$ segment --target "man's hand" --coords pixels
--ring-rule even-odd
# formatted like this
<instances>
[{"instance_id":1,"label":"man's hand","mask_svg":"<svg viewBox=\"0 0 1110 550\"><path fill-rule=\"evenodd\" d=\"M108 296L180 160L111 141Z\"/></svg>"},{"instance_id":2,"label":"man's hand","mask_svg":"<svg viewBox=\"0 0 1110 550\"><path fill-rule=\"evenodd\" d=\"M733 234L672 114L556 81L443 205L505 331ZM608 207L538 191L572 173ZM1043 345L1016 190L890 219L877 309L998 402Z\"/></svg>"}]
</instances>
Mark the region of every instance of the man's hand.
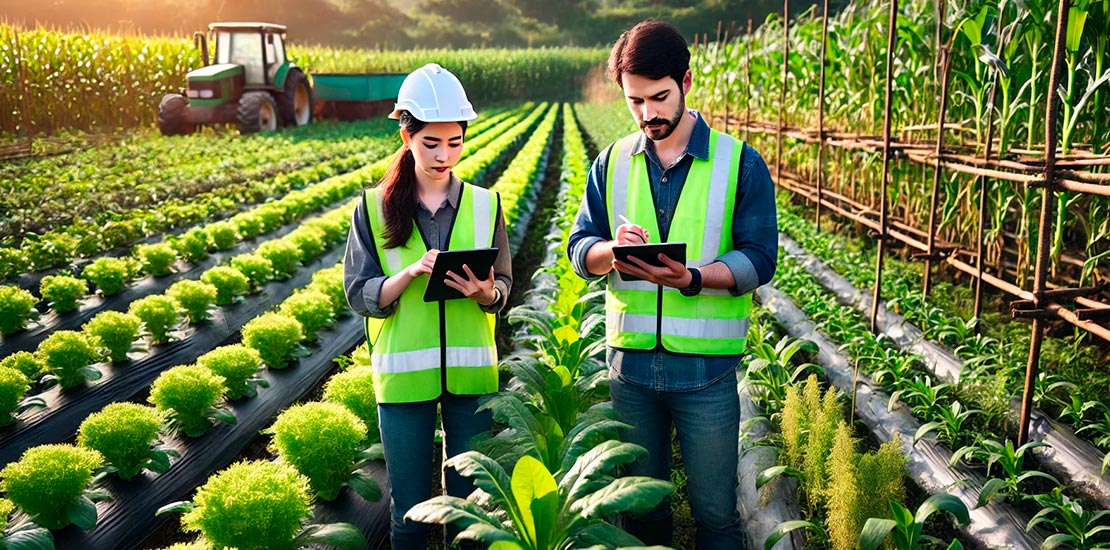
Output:
<instances>
[{"instance_id":1,"label":"man's hand","mask_svg":"<svg viewBox=\"0 0 1110 550\"><path fill-rule=\"evenodd\" d=\"M648 243L649 235L647 231L642 226L626 223L617 227L615 237L616 245L636 245Z\"/></svg>"},{"instance_id":2,"label":"man's hand","mask_svg":"<svg viewBox=\"0 0 1110 550\"><path fill-rule=\"evenodd\" d=\"M623 273L635 276L658 285L681 289L689 287L693 276L683 263L677 262L660 252L658 258L665 265L661 267L652 266L633 256L629 256L627 262L616 259L613 262L613 267Z\"/></svg>"}]
</instances>

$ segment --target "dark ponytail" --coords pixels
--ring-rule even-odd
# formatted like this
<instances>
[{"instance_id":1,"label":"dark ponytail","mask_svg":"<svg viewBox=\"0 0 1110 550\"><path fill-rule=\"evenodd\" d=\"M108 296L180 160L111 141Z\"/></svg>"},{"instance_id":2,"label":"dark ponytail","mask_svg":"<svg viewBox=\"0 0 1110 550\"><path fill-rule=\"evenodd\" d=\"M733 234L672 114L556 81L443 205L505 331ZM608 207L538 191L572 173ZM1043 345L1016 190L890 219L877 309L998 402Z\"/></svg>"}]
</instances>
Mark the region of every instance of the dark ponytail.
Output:
<instances>
[{"instance_id":1,"label":"dark ponytail","mask_svg":"<svg viewBox=\"0 0 1110 550\"><path fill-rule=\"evenodd\" d=\"M415 160L409 145L405 144L399 151L383 176L381 183L383 202L383 212L385 223L383 235L386 241L385 248L397 248L405 245L410 238L413 230L418 197ZM415 118L407 111L401 111L400 116L400 125L402 130L408 137L410 142L415 134L421 131L428 124ZM466 122L460 122L465 133Z\"/></svg>"}]
</instances>

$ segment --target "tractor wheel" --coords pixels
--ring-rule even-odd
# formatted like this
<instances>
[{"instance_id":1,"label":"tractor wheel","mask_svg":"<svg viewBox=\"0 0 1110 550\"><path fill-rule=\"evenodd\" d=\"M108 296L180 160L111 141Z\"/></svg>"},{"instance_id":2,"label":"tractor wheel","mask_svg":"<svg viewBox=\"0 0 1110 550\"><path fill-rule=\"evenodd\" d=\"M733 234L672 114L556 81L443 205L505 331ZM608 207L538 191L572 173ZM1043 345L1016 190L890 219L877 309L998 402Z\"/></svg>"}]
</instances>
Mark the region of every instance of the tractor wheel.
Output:
<instances>
[{"instance_id":1,"label":"tractor wheel","mask_svg":"<svg viewBox=\"0 0 1110 550\"><path fill-rule=\"evenodd\" d=\"M284 91L276 96L283 126L302 126L310 123L312 118L313 101L311 89L307 78L301 70L295 68L290 70L285 80Z\"/></svg>"},{"instance_id":2,"label":"tractor wheel","mask_svg":"<svg viewBox=\"0 0 1110 550\"><path fill-rule=\"evenodd\" d=\"M244 93L239 102L237 112L237 119L240 132L244 134L253 133L261 131L268 132L277 130L278 124L278 113L276 104L272 96L267 92L254 91Z\"/></svg>"},{"instance_id":3,"label":"tractor wheel","mask_svg":"<svg viewBox=\"0 0 1110 550\"><path fill-rule=\"evenodd\" d=\"M158 112L158 123L161 133L167 136L188 134L194 132L195 126L187 120L188 100L182 94L165 94L160 102Z\"/></svg>"}]
</instances>

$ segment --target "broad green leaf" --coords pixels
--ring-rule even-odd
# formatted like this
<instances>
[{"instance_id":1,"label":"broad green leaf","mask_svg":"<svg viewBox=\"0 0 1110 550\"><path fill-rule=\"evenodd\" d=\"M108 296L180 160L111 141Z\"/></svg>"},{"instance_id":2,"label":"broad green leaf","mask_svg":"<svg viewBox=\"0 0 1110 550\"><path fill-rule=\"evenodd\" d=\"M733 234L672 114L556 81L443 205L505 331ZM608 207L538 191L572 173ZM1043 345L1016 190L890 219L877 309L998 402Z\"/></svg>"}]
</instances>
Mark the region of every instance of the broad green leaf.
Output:
<instances>
[{"instance_id":1,"label":"broad green leaf","mask_svg":"<svg viewBox=\"0 0 1110 550\"><path fill-rule=\"evenodd\" d=\"M859 548L862 550L874 550L879 547L897 525L895 521L883 518L869 518L864 525L859 538Z\"/></svg>"},{"instance_id":2,"label":"broad green leaf","mask_svg":"<svg viewBox=\"0 0 1110 550\"><path fill-rule=\"evenodd\" d=\"M166 513L185 513L193 510L195 506L191 501L177 501L160 507L155 513L156 517Z\"/></svg>"},{"instance_id":3,"label":"broad green leaf","mask_svg":"<svg viewBox=\"0 0 1110 550\"><path fill-rule=\"evenodd\" d=\"M572 536L572 541L576 543L574 547L585 547L597 544L606 548L635 546L643 543L622 529L611 524L601 519L591 519L587 525Z\"/></svg>"},{"instance_id":4,"label":"broad green leaf","mask_svg":"<svg viewBox=\"0 0 1110 550\"><path fill-rule=\"evenodd\" d=\"M553 334L555 337L561 344L566 345L572 344L579 340L579 335L578 331L574 326L565 325L554 330Z\"/></svg>"},{"instance_id":5,"label":"broad green leaf","mask_svg":"<svg viewBox=\"0 0 1110 550\"><path fill-rule=\"evenodd\" d=\"M516 525L525 539L533 543L537 541L537 521L534 515L532 507L533 502L549 494L557 492L557 486L553 476L540 461L530 456L526 455L517 462L514 468L511 480L511 484L513 497L520 511L521 521Z\"/></svg>"},{"instance_id":6,"label":"broad green leaf","mask_svg":"<svg viewBox=\"0 0 1110 550\"><path fill-rule=\"evenodd\" d=\"M651 510L674 491L671 483L647 477L633 476L615 479L604 487L584 497L572 505L571 511L578 511L585 518L601 517L620 512L630 512L634 514L641 514Z\"/></svg>"},{"instance_id":7,"label":"broad green leaf","mask_svg":"<svg viewBox=\"0 0 1110 550\"><path fill-rule=\"evenodd\" d=\"M52 534L49 530L33 524L25 524L25 526L9 533L3 539L3 547L7 550L55 550L54 540Z\"/></svg>"},{"instance_id":8,"label":"broad green leaf","mask_svg":"<svg viewBox=\"0 0 1110 550\"><path fill-rule=\"evenodd\" d=\"M96 526L97 518L97 511L94 503L85 496L81 496L76 499L66 507L66 516L69 521L85 531L91 529Z\"/></svg>"},{"instance_id":9,"label":"broad green leaf","mask_svg":"<svg viewBox=\"0 0 1110 550\"><path fill-rule=\"evenodd\" d=\"M568 500L573 501L594 490L603 483L598 478L613 471L617 466L630 463L645 455L647 451L642 447L634 444L610 440L602 442L579 458L561 481L559 485L562 493L567 495Z\"/></svg>"},{"instance_id":10,"label":"broad green leaf","mask_svg":"<svg viewBox=\"0 0 1110 550\"><path fill-rule=\"evenodd\" d=\"M916 523L924 524L932 514L938 511L945 511L952 515L957 521L958 525L967 525L970 521L969 512L965 504L956 497L947 493L941 493L933 495L926 499L918 509L915 518Z\"/></svg>"},{"instance_id":11,"label":"broad green leaf","mask_svg":"<svg viewBox=\"0 0 1110 550\"><path fill-rule=\"evenodd\" d=\"M361 531L351 523L332 523L330 524L317 524L311 525L301 532L306 535L303 540L310 544L325 544L342 548L359 549L365 549L368 543Z\"/></svg>"},{"instance_id":12,"label":"broad green leaf","mask_svg":"<svg viewBox=\"0 0 1110 550\"><path fill-rule=\"evenodd\" d=\"M757 475L755 485L756 489L760 489L770 481L782 475L787 475L798 479L804 481L804 475L798 470L788 466L778 465L764 470Z\"/></svg>"},{"instance_id":13,"label":"broad green leaf","mask_svg":"<svg viewBox=\"0 0 1110 550\"><path fill-rule=\"evenodd\" d=\"M980 493L975 507L980 508L987 505L997 494L1000 489L1005 488L1006 481L998 478L992 478L987 480L986 480Z\"/></svg>"},{"instance_id":14,"label":"broad green leaf","mask_svg":"<svg viewBox=\"0 0 1110 550\"><path fill-rule=\"evenodd\" d=\"M780 523L774 529L768 536L764 543L764 550L770 550L784 537L791 532L798 529L807 529L817 531L821 531L820 527L814 523L802 520L793 520Z\"/></svg>"},{"instance_id":15,"label":"broad green leaf","mask_svg":"<svg viewBox=\"0 0 1110 550\"><path fill-rule=\"evenodd\" d=\"M368 475L361 472L354 472L347 480L347 485L367 501L375 502L381 499L383 495L381 489L374 479Z\"/></svg>"},{"instance_id":16,"label":"broad green leaf","mask_svg":"<svg viewBox=\"0 0 1110 550\"><path fill-rule=\"evenodd\" d=\"M488 523L476 522L471 524L464 529L457 535L456 540L474 540L489 544L498 541L505 541L518 542L516 535Z\"/></svg>"},{"instance_id":17,"label":"broad green leaf","mask_svg":"<svg viewBox=\"0 0 1110 550\"><path fill-rule=\"evenodd\" d=\"M523 550L525 547L514 541L500 540L495 542L490 546L490 550Z\"/></svg>"}]
</instances>

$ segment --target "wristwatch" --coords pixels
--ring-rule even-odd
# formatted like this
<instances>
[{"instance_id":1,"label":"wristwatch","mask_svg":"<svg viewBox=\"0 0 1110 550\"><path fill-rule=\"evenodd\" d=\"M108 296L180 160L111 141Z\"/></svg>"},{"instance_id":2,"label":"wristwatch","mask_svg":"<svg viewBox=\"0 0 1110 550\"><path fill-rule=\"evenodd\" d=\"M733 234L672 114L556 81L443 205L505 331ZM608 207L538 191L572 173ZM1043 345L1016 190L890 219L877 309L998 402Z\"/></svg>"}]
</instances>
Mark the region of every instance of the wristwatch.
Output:
<instances>
[{"instance_id":1,"label":"wristwatch","mask_svg":"<svg viewBox=\"0 0 1110 550\"><path fill-rule=\"evenodd\" d=\"M685 288L679 289L680 293L684 296L691 297L698 295L702 289L702 277L699 269L695 268L688 268L688 270L691 274L691 281L689 286Z\"/></svg>"}]
</instances>

